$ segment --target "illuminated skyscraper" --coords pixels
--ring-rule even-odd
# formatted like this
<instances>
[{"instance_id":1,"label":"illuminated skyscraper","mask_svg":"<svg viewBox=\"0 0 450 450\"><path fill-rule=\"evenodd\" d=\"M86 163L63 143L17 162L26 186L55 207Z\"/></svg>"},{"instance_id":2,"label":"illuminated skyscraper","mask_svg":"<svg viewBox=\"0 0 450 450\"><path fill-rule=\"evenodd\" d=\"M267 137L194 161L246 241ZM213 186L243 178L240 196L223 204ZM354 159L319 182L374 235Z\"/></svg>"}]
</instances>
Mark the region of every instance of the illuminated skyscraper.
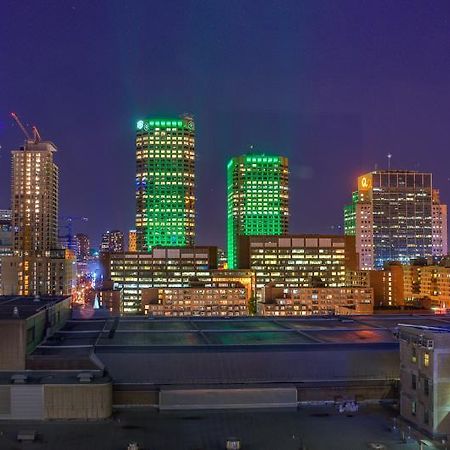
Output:
<instances>
[{"instance_id":1,"label":"illuminated skyscraper","mask_svg":"<svg viewBox=\"0 0 450 450\"><path fill-rule=\"evenodd\" d=\"M129 230L128 239L128 252L136 252L137 250L137 234L136 230Z\"/></svg>"},{"instance_id":2,"label":"illuminated skyscraper","mask_svg":"<svg viewBox=\"0 0 450 450\"><path fill-rule=\"evenodd\" d=\"M53 161L53 155L57 148L52 142L35 142L31 140L27 140L21 149L12 151L12 224L14 236L13 248L16 255L25 255L42 256L45 252L58 247L58 168Z\"/></svg>"},{"instance_id":3,"label":"illuminated skyscraper","mask_svg":"<svg viewBox=\"0 0 450 450\"><path fill-rule=\"evenodd\" d=\"M137 250L150 252L154 246L189 246L194 244L195 228L195 132L194 120L190 117L184 116L180 118L162 119L155 118L138 121L136 135L136 216Z\"/></svg>"},{"instance_id":4,"label":"illuminated skyscraper","mask_svg":"<svg viewBox=\"0 0 450 450\"><path fill-rule=\"evenodd\" d=\"M356 246L359 256L361 269L381 269L387 261L396 261L405 264L418 257L430 258L434 256L441 256L447 245L446 241L447 225L446 208L440 204L437 193L433 193L432 180L432 174L400 170L381 170L368 173L358 177L358 192L353 194L354 225L351 220L351 210L347 208L345 228L346 234L354 234L356 238Z\"/></svg>"},{"instance_id":5,"label":"illuminated skyscraper","mask_svg":"<svg viewBox=\"0 0 450 450\"><path fill-rule=\"evenodd\" d=\"M33 295L37 294L66 295L71 293L75 276L75 258L71 252L58 248L58 168L53 161L53 155L56 151L56 146L48 141L42 141L36 132L34 139L27 139L24 146L19 150L12 150L12 211L13 255L4 257L2 268L2 290L4 295Z\"/></svg>"},{"instance_id":6,"label":"illuminated skyscraper","mask_svg":"<svg viewBox=\"0 0 450 450\"><path fill-rule=\"evenodd\" d=\"M288 161L285 157L260 154L250 154L232 158L229 162L227 168L227 228L228 250L228 268L233 269L238 268L238 238L242 235L280 235L288 232L289 207L288 202L289 198L288 189Z\"/></svg>"}]
</instances>

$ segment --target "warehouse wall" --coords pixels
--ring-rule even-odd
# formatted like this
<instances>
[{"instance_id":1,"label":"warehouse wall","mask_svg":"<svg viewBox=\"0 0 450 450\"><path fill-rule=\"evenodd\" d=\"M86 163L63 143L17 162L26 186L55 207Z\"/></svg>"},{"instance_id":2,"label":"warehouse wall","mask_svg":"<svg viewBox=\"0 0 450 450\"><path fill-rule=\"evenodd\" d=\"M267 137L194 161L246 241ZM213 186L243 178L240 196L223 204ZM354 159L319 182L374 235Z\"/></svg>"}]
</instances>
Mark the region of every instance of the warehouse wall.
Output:
<instances>
[{"instance_id":1,"label":"warehouse wall","mask_svg":"<svg viewBox=\"0 0 450 450\"><path fill-rule=\"evenodd\" d=\"M109 417L112 412L112 386L110 382L105 384L53 385L46 385L44 389L44 414L46 419L103 419Z\"/></svg>"}]
</instances>

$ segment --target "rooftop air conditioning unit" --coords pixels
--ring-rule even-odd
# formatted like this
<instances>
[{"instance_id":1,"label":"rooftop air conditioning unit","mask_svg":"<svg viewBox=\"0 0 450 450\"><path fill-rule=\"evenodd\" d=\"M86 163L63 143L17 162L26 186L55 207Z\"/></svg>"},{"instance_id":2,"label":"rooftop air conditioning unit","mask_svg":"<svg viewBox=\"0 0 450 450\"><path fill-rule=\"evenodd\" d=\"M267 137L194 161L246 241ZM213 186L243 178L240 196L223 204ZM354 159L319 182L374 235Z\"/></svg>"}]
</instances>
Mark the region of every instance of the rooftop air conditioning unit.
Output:
<instances>
[{"instance_id":1,"label":"rooftop air conditioning unit","mask_svg":"<svg viewBox=\"0 0 450 450\"><path fill-rule=\"evenodd\" d=\"M24 374L15 374L11 376L11 380L12 384L26 384L28 379L28 375Z\"/></svg>"},{"instance_id":2,"label":"rooftop air conditioning unit","mask_svg":"<svg viewBox=\"0 0 450 450\"><path fill-rule=\"evenodd\" d=\"M85 372L87 373L81 373L77 375L77 377L80 383L91 383L93 379L93 374L89 372Z\"/></svg>"}]
</instances>

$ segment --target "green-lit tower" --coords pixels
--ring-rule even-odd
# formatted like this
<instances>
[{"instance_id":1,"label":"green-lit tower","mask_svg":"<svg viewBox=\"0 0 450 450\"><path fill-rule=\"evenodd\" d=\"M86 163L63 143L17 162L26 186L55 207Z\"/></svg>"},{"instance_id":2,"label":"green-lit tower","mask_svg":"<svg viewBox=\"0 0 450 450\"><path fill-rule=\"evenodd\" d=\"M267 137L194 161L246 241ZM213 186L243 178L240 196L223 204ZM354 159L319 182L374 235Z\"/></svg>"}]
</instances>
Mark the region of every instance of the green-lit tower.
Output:
<instances>
[{"instance_id":1,"label":"green-lit tower","mask_svg":"<svg viewBox=\"0 0 450 450\"><path fill-rule=\"evenodd\" d=\"M195 228L195 132L194 120L190 117L184 116L180 118L152 118L138 121L136 132L136 217L137 251L151 251L154 246L188 246L194 244Z\"/></svg>"},{"instance_id":2,"label":"green-lit tower","mask_svg":"<svg viewBox=\"0 0 450 450\"><path fill-rule=\"evenodd\" d=\"M352 203L344 206L344 231L345 235L355 236L356 232L356 204L357 206L359 196L358 191L352 192Z\"/></svg>"},{"instance_id":3,"label":"green-lit tower","mask_svg":"<svg viewBox=\"0 0 450 450\"><path fill-rule=\"evenodd\" d=\"M228 250L228 267L232 269L238 268L238 243L240 235L280 235L288 232L289 209L288 204L289 199L288 188L288 159L284 157L261 154L249 154L232 158L229 162L227 168L227 228Z\"/></svg>"}]
</instances>

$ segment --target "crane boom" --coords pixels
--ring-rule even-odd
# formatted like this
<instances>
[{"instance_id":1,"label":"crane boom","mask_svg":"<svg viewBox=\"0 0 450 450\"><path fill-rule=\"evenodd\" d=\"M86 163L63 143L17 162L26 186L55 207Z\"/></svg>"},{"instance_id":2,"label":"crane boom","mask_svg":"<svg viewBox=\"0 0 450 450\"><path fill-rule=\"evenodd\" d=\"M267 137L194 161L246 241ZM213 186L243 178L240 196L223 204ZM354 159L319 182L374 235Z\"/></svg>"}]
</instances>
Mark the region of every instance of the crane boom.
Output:
<instances>
[{"instance_id":1,"label":"crane boom","mask_svg":"<svg viewBox=\"0 0 450 450\"><path fill-rule=\"evenodd\" d=\"M32 127L34 143L38 144L41 140L41 137L39 131L36 126L34 126Z\"/></svg>"},{"instance_id":2,"label":"crane boom","mask_svg":"<svg viewBox=\"0 0 450 450\"><path fill-rule=\"evenodd\" d=\"M31 138L28 132L22 123L17 115L13 112L12 111L11 115L22 131L28 140L32 139Z\"/></svg>"}]
</instances>

